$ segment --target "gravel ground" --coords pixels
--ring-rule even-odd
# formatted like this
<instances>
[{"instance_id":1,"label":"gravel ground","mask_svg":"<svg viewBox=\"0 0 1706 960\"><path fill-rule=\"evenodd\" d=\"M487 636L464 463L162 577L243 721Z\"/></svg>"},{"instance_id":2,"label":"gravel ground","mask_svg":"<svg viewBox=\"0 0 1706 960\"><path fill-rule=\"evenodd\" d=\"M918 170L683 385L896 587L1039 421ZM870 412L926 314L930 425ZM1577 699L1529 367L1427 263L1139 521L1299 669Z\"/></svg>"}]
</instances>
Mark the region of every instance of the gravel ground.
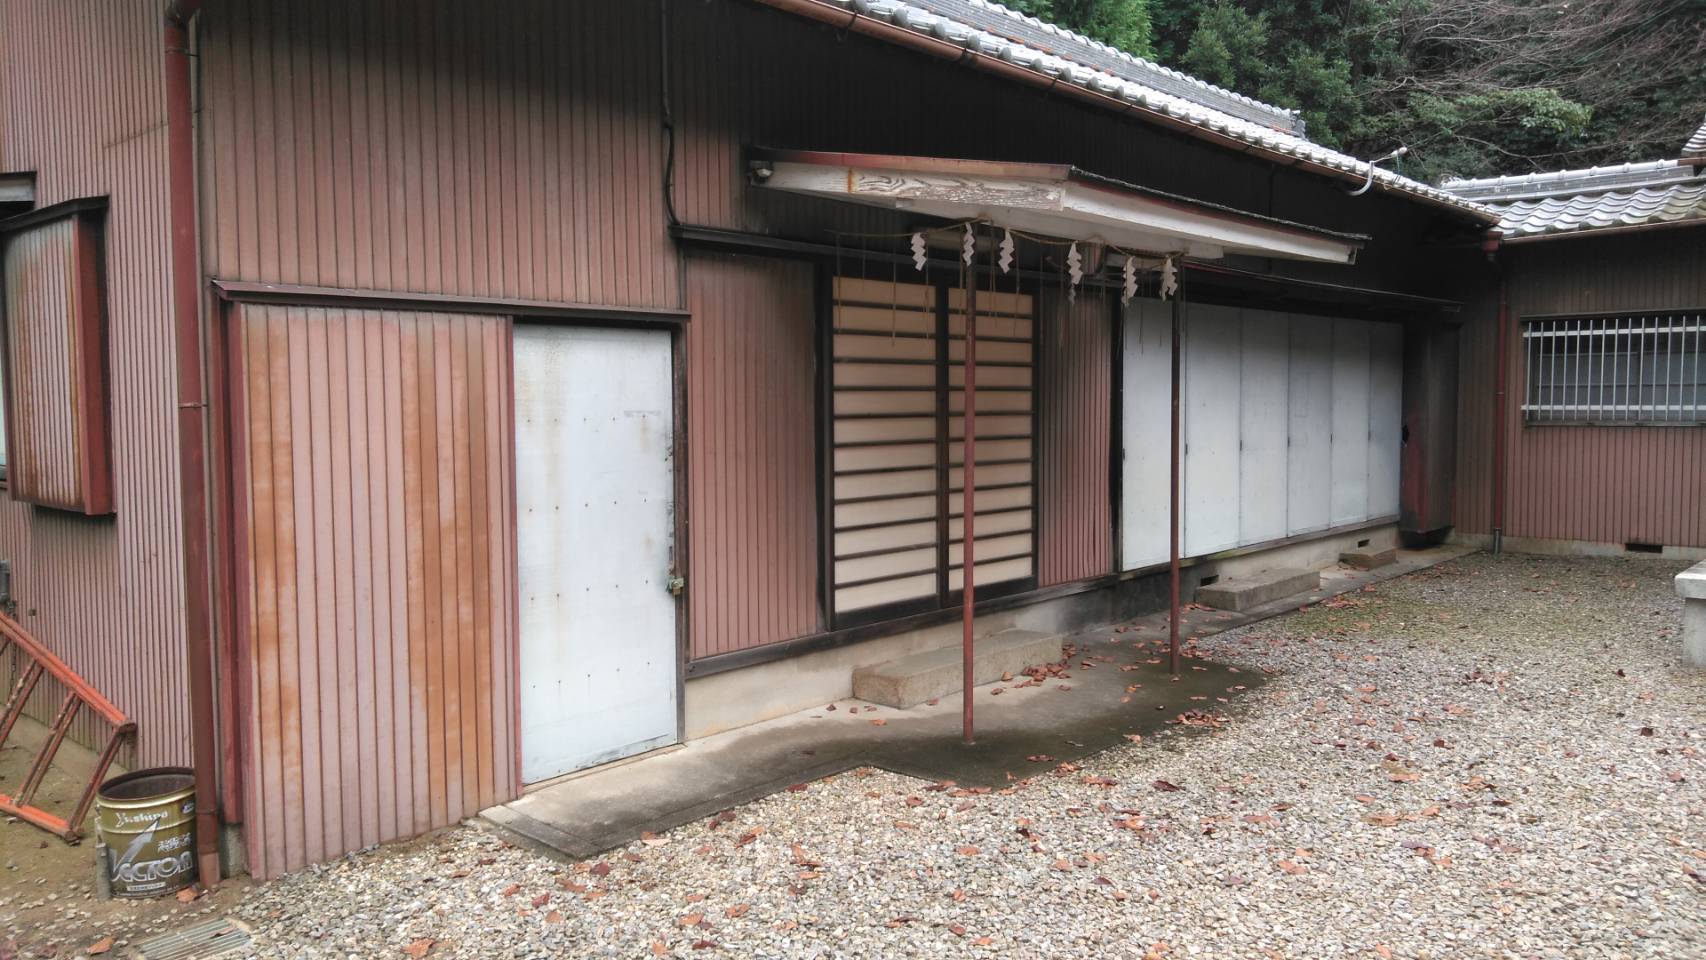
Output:
<instances>
[{"instance_id":1,"label":"gravel ground","mask_svg":"<svg viewBox=\"0 0 1706 960\"><path fill-rule=\"evenodd\" d=\"M860 957L953 956L1211 958L1706 957L1706 679L1680 670L1675 564L1472 556L1288 616L1201 640L1200 654L1275 674L1226 718L1119 748L997 792L967 792L876 771L856 771L751 804L585 863L561 863L506 844L498 835L468 826L408 846L370 852L256 888L238 910L282 956L645 956Z\"/></svg>"}]
</instances>

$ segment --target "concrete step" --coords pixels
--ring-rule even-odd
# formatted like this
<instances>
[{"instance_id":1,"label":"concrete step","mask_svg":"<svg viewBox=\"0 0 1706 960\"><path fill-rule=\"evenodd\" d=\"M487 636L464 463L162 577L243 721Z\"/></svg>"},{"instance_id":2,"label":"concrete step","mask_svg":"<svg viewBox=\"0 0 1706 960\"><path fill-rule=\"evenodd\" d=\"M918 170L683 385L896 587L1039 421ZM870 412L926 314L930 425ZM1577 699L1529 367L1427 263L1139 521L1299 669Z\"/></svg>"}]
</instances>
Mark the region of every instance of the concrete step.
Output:
<instances>
[{"instance_id":1,"label":"concrete step","mask_svg":"<svg viewBox=\"0 0 1706 960\"><path fill-rule=\"evenodd\" d=\"M1320 589L1320 576L1319 571L1283 568L1260 572L1246 577L1220 581L1211 585L1198 587L1196 602L1219 609L1240 612L1292 595Z\"/></svg>"},{"instance_id":2,"label":"concrete step","mask_svg":"<svg viewBox=\"0 0 1706 960\"><path fill-rule=\"evenodd\" d=\"M1393 564L1397 558L1396 548L1389 547L1384 549L1370 548L1361 548L1340 553L1340 561L1357 569L1368 570Z\"/></svg>"},{"instance_id":3,"label":"concrete step","mask_svg":"<svg viewBox=\"0 0 1706 960\"><path fill-rule=\"evenodd\" d=\"M853 696L858 699L898 708L907 708L960 690L962 683L962 651L959 644L926 651L855 670L853 676ZM1060 661L1063 641L1057 636L1022 630L1010 630L974 639L973 684L993 683L1007 673L1016 675L1029 666Z\"/></svg>"}]
</instances>

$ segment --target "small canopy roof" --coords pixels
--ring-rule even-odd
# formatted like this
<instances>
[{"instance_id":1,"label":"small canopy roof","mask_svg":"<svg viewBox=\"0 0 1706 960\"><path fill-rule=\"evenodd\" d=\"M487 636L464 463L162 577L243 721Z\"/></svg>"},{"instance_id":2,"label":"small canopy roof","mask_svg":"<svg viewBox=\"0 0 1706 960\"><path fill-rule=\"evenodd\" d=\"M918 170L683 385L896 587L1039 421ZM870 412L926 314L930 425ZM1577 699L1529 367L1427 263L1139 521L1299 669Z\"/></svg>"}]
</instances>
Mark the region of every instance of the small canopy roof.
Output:
<instances>
[{"instance_id":1,"label":"small canopy roof","mask_svg":"<svg viewBox=\"0 0 1706 960\"><path fill-rule=\"evenodd\" d=\"M862 203L952 220L986 220L1000 226L1066 240L1097 241L1128 250L1162 254L1179 253L1198 259L1218 259L1229 253L1334 263L1351 263L1366 237L1330 231L1206 203L1099 176L1062 164L1011 163L902 156L763 150L754 154L750 165L756 183L764 188Z\"/></svg>"}]
</instances>

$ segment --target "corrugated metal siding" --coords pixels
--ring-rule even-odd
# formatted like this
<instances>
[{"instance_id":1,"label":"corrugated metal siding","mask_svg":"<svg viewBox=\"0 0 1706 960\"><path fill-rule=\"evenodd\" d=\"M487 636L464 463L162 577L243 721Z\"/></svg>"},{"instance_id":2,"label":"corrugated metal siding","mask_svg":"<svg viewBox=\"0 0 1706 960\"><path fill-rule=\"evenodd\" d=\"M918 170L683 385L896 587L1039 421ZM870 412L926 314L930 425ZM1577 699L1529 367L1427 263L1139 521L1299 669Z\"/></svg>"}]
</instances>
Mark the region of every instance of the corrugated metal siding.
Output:
<instances>
[{"instance_id":1,"label":"corrugated metal siding","mask_svg":"<svg viewBox=\"0 0 1706 960\"><path fill-rule=\"evenodd\" d=\"M821 629L817 596L818 572L814 329L816 322L813 269L806 264L741 257L699 257L688 260L687 283L692 318L687 330L689 450L689 602L691 657L707 657L813 633Z\"/></svg>"},{"instance_id":2,"label":"corrugated metal siding","mask_svg":"<svg viewBox=\"0 0 1706 960\"><path fill-rule=\"evenodd\" d=\"M9 170L35 170L38 205L103 194L111 199L105 229L110 356L122 359L111 365L113 456L117 517L89 519L38 510L0 496L0 558L12 560L21 622L139 723L138 755L124 760L147 764L188 763L189 749L175 445L176 436L168 275L161 6L144 0L0 0L0 72L8 106L0 117L0 165ZM52 710L60 693L45 683L31 703L39 716ZM96 732L79 724L73 735L86 741Z\"/></svg>"},{"instance_id":3,"label":"corrugated metal siding","mask_svg":"<svg viewBox=\"0 0 1706 960\"><path fill-rule=\"evenodd\" d=\"M203 18L205 268L214 276L271 282L648 306L678 305L674 251L665 228L657 5L611 1L556 3L538 0L482 6L439 0L400 7L384 0L345 3L237 1L211 6Z\"/></svg>"},{"instance_id":4,"label":"corrugated metal siding","mask_svg":"<svg viewBox=\"0 0 1706 960\"><path fill-rule=\"evenodd\" d=\"M240 550L240 630L249 665L247 832L251 872L268 877L362 846L447 825L514 794L512 449L509 437L509 322L492 317L246 306L236 322L239 394L232 410L238 426Z\"/></svg>"},{"instance_id":5,"label":"corrugated metal siding","mask_svg":"<svg viewBox=\"0 0 1706 960\"><path fill-rule=\"evenodd\" d=\"M86 400L74 375L74 317L77 306L74 220L64 219L15 235L5 242L4 311L10 399L8 485L13 494L37 502L71 505L83 499L76 453L80 442L75 406Z\"/></svg>"},{"instance_id":6,"label":"corrugated metal siding","mask_svg":"<svg viewBox=\"0 0 1706 960\"><path fill-rule=\"evenodd\" d=\"M1698 427L1525 426L1519 412L1524 383L1521 318L1554 313L1620 313L1706 307L1706 248L1692 230L1649 235L1551 241L1524 248L1506 248L1509 289L1509 394L1504 428L1509 438L1505 534L1512 537L1706 546L1706 430ZM1463 341L1461 447L1457 526L1470 534L1491 532L1490 492L1493 446L1489 428L1492 415L1494 303L1477 310Z\"/></svg>"},{"instance_id":7,"label":"corrugated metal siding","mask_svg":"<svg viewBox=\"0 0 1706 960\"><path fill-rule=\"evenodd\" d=\"M1113 571L1112 510L1109 493L1113 362L1114 307L1106 290L1086 291L1072 305L1059 293L1043 296L1039 374L1040 400L1040 544L1039 585L1045 586L1105 574Z\"/></svg>"}]
</instances>

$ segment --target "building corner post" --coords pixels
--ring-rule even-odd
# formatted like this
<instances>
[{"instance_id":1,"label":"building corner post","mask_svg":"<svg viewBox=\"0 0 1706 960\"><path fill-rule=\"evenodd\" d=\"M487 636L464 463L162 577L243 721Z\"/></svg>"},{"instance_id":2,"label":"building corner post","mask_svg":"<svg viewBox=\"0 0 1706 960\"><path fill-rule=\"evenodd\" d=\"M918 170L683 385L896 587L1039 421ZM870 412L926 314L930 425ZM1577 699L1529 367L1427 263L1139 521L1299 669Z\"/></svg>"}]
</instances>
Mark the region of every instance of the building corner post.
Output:
<instances>
[{"instance_id":1,"label":"building corner post","mask_svg":"<svg viewBox=\"0 0 1706 960\"><path fill-rule=\"evenodd\" d=\"M1495 338L1494 429L1493 472L1491 487L1491 541L1493 554L1502 553L1504 522L1508 422L1507 415L1509 364L1508 278L1506 268L1499 258L1500 245L1498 239L1488 239L1484 248L1496 275L1498 284Z\"/></svg>"},{"instance_id":2,"label":"building corner post","mask_svg":"<svg viewBox=\"0 0 1706 960\"><path fill-rule=\"evenodd\" d=\"M164 83L167 130L170 289L173 318L183 555L185 629L192 732L192 750L196 803L195 852L200 883L210 889L221 881L216 708L212 628L212 568L207 470L208 412L202 329L190 26L200 7L199 0L172 0L164 15Z\"/></svg>"}]
</instances>

